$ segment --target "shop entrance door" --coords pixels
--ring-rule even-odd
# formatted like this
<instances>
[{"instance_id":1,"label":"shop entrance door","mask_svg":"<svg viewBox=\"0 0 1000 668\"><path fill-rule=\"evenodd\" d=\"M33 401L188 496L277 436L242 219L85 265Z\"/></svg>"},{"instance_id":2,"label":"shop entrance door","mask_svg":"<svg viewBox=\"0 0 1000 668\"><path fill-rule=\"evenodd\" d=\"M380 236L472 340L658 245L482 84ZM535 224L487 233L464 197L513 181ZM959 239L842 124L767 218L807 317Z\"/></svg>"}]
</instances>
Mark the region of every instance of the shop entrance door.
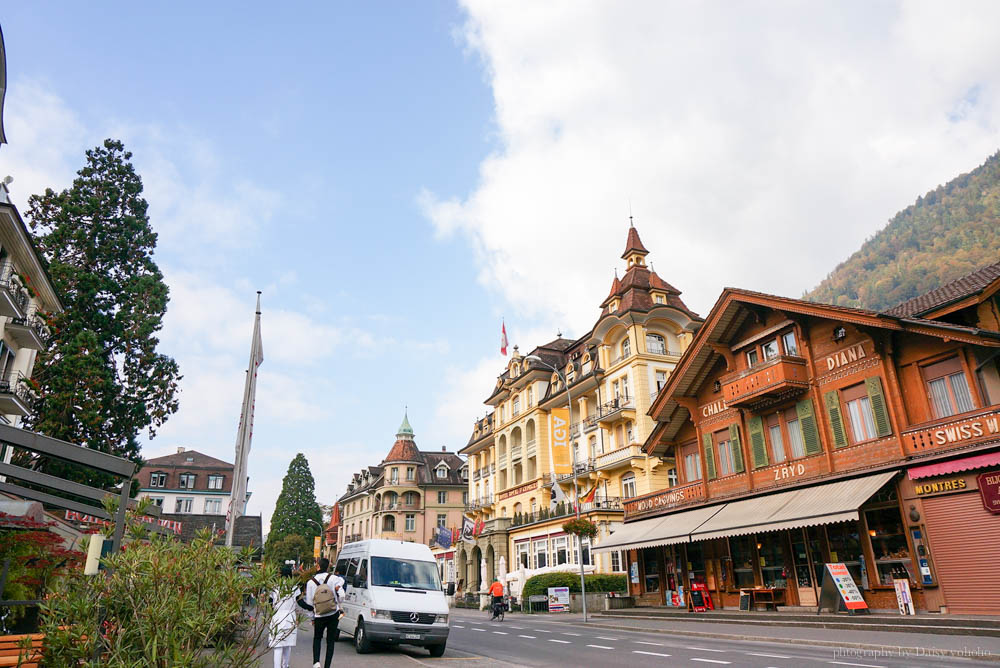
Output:
<instances>
[{"instance_id":1,"label":"shop entrance door","mask_svg":"<svg viewBox=\"0 0 1000 668\"><path fill-rule=\"evenodd\" d=\"M823 566L822 543L818 533L815 528L807 529L790 529L794 574L800 606L818 606L817 587L820 583L817 578L817 572L822 573Z\"/></svg>"}]
</instances>

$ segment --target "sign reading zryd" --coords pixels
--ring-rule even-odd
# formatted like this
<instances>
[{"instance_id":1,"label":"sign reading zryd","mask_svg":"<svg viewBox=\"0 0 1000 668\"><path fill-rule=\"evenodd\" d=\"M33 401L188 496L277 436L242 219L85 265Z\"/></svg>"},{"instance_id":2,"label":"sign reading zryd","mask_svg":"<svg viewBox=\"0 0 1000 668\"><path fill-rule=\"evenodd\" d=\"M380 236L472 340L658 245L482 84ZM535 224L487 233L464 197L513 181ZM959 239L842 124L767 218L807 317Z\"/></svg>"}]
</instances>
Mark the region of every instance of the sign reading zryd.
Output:
<instances>
[{"instance_id":1,"label":"sign reading zryd","mask_svg":"<svg viewBox=\"0 0 1000 668\"><path fill-rule=\"evenodd\" d=\"M556 475L560 475L572 473L569 438L569 409L558 408L551 411L551 422L552 428L551 437L553 464L553 471Z\"/></svg>"}]
</instances>

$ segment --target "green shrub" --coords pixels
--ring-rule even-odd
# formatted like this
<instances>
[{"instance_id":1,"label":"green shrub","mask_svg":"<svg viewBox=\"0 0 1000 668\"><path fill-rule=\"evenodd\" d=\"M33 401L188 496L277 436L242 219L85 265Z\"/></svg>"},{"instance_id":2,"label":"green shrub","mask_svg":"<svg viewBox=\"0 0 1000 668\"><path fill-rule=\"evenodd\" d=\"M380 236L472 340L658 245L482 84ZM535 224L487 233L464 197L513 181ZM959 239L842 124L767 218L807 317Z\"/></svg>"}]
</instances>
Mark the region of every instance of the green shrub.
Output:
<instances>
[{"instance_id":1,"label":"green shrub","mask_svg":"<svg viewBox=\"0 0 1000 668\"><path fill-rule=\"evenodd\" d=\"M571 592L580 592L580 578L579 573L561 572L536 575L527 580L522 592L522 597L547 594L547 589L551 587L568 587ZM584 576L587 592L627 592L627 575L593 574Z\"/></svg>"}]
</instances>

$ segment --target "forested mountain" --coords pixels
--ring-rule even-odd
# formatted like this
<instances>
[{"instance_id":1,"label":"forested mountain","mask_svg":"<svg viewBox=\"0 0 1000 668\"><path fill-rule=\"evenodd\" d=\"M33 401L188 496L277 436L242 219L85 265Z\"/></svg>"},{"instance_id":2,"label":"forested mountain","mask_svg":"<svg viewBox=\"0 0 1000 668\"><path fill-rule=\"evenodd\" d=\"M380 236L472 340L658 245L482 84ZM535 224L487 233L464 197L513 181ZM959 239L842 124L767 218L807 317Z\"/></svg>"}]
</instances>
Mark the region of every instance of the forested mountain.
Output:
<instances>
[{"instance_id":1,"label":"forested mountain","mask_svg":"<svg viewBox=\"0 0 1000 668\"><path fill-rule=\"evenodd\" d=\"M915 203L895 215L886 226L865 242L860 249L839 265L815 288L803 296L809 300L881 310L940 286L984 266L1000 261L1000 151L973 171L962 175L918 198Z\"/></svg>"}]
</instances>

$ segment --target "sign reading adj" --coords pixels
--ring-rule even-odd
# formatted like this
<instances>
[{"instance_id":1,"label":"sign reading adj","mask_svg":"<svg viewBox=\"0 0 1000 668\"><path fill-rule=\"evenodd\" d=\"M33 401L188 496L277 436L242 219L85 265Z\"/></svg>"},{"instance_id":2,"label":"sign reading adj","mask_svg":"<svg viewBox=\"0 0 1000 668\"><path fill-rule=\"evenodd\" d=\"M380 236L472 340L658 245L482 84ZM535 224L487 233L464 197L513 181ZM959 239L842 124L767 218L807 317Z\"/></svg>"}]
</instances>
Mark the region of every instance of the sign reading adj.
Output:
<instances>
[{"instance_id":1,"label":"sign reading adj","mask_svg":"<svg viewBox=\"0 0 1000 668\"><path fill-rule=\"evenodd\" d=\"M553 462L553 472L557 475L562 475L572 473L569 438L569 409L558 408L551 411L551 442Z\"/></svg>"}]
</instances>

